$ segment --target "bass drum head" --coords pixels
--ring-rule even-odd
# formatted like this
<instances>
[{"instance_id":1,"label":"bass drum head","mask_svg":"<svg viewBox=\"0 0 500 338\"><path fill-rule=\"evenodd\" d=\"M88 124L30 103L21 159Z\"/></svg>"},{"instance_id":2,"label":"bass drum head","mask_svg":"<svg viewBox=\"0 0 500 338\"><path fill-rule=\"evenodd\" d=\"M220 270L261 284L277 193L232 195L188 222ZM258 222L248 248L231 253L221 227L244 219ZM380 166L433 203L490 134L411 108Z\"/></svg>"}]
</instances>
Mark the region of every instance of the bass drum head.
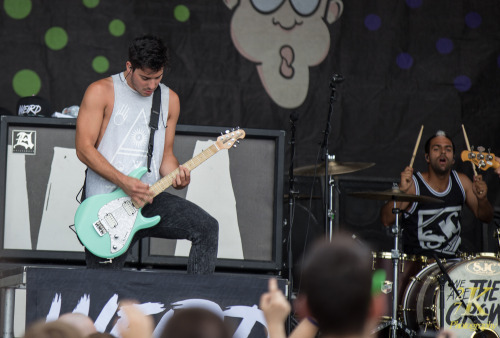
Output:
<instances>
[{"instance_id":1,"label":"bass drum head","mask_svg":"<svg viewBox=\"0 0 500 338\"><path fill-rule=\"evenodd\" d=\"M464 301L465 307L460 301L451 287L447 283L444 292L445 297L444 326L455 333L459 338L464 337L471 337L478 325L481 330L495 332L498 338L500 335L500 259L493 256L479 255L478 258L463 261L451 267L448 272L457 289ZM437 322L440 323L439 312L439 289L435 298ZM474 324L471 320L465 317L468 313L477 316L478 324Z\"/></svg>"},{"instance_id":2,"label":"bass drum head","mask_svg":"<svg viewBox=\"0 0 500 338\"><path fill-rule=\"evenodd\" d=\"M459 300L450 286L446 283L444 293L444 327L454 332L458 338L468 338L473 337L477 326L464 315L468 313L478 316L479 328L488 333L487 337L493 336L500 337L500 259L493 257L482 257L459 261L449 261L443 264L460 294L464 299L465 307ZM440 287L438 278L441 274L438 264L432 263L416 275L405 291L402 314L405 325L417 332L422 332L432 330L438 330L440 326Z\"/></svg>"}]
</instances>

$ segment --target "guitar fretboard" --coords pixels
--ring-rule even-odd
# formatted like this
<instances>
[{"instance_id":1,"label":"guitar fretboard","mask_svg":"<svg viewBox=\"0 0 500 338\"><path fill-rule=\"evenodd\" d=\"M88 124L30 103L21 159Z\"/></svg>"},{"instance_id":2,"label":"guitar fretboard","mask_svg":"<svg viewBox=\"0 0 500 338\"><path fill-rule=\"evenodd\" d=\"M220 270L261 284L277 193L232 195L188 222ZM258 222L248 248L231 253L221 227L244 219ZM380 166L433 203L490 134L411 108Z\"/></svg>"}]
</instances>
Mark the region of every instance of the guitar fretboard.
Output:
<instances>
[{"instance_id":1,"label":"guitar fretboard","mask_svg":"<svg viewBox=\"0 0 500 338\"><path fill-rule=\"evenodd\" d=\"M218 149L215 143L208 148L203 151L182 165L191 171L218 152L221 149ZM154 192L153 198L171 186L173 181L179 173L179 169L178 168L173 171L155 183L149 189Z\"/></svg>"}]
</instances>

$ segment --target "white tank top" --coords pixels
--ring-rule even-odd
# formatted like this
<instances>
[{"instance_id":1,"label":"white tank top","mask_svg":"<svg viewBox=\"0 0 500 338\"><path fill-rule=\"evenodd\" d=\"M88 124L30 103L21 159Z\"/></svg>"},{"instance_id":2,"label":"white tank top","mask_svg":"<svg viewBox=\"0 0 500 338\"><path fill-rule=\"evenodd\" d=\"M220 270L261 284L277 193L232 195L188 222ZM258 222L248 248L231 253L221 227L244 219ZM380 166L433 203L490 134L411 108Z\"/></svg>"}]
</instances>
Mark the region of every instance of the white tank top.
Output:
<instances>
[{"instance_id":1,"label":"white tank top","mask_svg":"<svg viewBox=\"0 0 500 338\"><path fill-rule=\"evenodd\" d=\"M114 91L114 105L110 120L97 150L118 170L127 175L137 167L147 167L147 153L150 131L149 124L151 112L153 95L146 98L130 87L124 78L122 73L111 76L113 81ZM143 175L140 180L151 185L160 179L159 169L161 164L164 148L166 124L168 115L169 97L169 88L161 83L161 104L158 128L155 133L153 155L150 168L151 172ZM89 197L98 194L113 192L118 186L100 176L88 167L86 182L86 196Z\"/></svg>"}]
</instances>

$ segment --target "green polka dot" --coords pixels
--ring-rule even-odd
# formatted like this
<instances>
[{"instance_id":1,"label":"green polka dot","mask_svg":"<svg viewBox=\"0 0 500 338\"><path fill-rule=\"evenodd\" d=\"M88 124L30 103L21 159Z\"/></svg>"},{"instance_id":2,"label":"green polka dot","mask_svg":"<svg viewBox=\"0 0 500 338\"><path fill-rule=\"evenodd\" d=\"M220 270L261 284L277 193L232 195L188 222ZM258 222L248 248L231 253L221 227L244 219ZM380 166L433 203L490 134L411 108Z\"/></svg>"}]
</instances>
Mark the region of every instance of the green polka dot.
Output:
<instances>
[{"instance_id":1,"label":"green polka dot","mask_svg":"<svg viewBox=\"0 0 500 338\"><path fill-rule=\"evenodd\" d=\"M186 6L182 5L179 5L175 7L174 12L174 16L178 21L183 22L187 21L188 20L190 16L190 12L188 8Z\"/></svg>"},{"instance_id":2,"label":"green polka dot","mask_svg":"<svg viewBox=\"0 0 500 338\"><path fill-rule=\"evenodd\" d=\"M32 8L32 4L31 0L4 0L4 8L7 15L14 19L23 19L27 17L30 13Z\"/></svg>"},{"instance_id":3,"label":"green polka dot","mask_svg":"<svg viewBox=\"0 0 500 338\"><path fill-rule=\"evenodd\" d=\"M112 35L117 37L123 35L125 31L125 27L126 29L124 22L118 19L115 19L111 21L109 25L109 31L111 34Z\"/></svg>"},{"instance_id":4,"label":"green polka dot","mask_svg":"<svg viewBox=\"0 0 500 338\"><path fill-rule=\"evenodd\" d=\"M68 40L68 36L66 32L63 28L59 27L53 27L48 29L45 35L45 42L48 48L52 49L53 50L59 50L63 48L67 45Z\"/></svg>"},{"instance_id":5,"label":"green polka dot","mask_svg":"<svg viewBox=\"0 0 500 338\"><path fill-rule=\"evenodd\" d=\"M86 6L88 8L94 8L98 6L99 4L99 0L84 0L82 1L85 7Z\"/></svg>"},{"instance_id":6,"label":"green polka dot","mask_svg":"<svg viewBox=\"0 0 500 338\"><path fill-rule=\"evenodd\" d=\"M41 86L41 82L40 78L37 73L32 70L28 69L24 69L17 72L14 76L12 82L13 88L16 94L20 96L20 97L24 97L38 94L40 90Z\"/></svg>"},{"instance_id":7,"label":"green polka dot","mask_svg":"<svg viewBox=\"0 0 500 338\"><path fill-rule=\"evenodd\" d=\"M93 69L98 73L103 73L109 70L109 62L107 58L103 56L98 56L93 59L92 64Z\"/></svg>"}]
</instances>

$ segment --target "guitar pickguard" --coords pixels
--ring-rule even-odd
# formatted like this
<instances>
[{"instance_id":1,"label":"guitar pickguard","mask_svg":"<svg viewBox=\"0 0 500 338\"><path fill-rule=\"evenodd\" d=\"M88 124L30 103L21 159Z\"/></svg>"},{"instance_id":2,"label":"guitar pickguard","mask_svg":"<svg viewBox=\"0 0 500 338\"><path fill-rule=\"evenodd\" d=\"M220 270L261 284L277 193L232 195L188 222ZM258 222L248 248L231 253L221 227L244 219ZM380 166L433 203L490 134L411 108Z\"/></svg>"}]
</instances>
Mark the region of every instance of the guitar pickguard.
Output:
<instances>
[{"instance_id":1,"label":"guitar pickguard","mask_svg":"<svg viewBox=\"0 0 500 338\"><path fill-rule=\"evenodd\" d=\"M138 214L138 211L132 203L131 198L128 196L116 199L104 205L98 212L98 220L93 223L94 228L98 235L102 237L107 233L109 235L111 246L111 253L115 253L123 248L129 238Z\"/></svg>"}]
</instances>

